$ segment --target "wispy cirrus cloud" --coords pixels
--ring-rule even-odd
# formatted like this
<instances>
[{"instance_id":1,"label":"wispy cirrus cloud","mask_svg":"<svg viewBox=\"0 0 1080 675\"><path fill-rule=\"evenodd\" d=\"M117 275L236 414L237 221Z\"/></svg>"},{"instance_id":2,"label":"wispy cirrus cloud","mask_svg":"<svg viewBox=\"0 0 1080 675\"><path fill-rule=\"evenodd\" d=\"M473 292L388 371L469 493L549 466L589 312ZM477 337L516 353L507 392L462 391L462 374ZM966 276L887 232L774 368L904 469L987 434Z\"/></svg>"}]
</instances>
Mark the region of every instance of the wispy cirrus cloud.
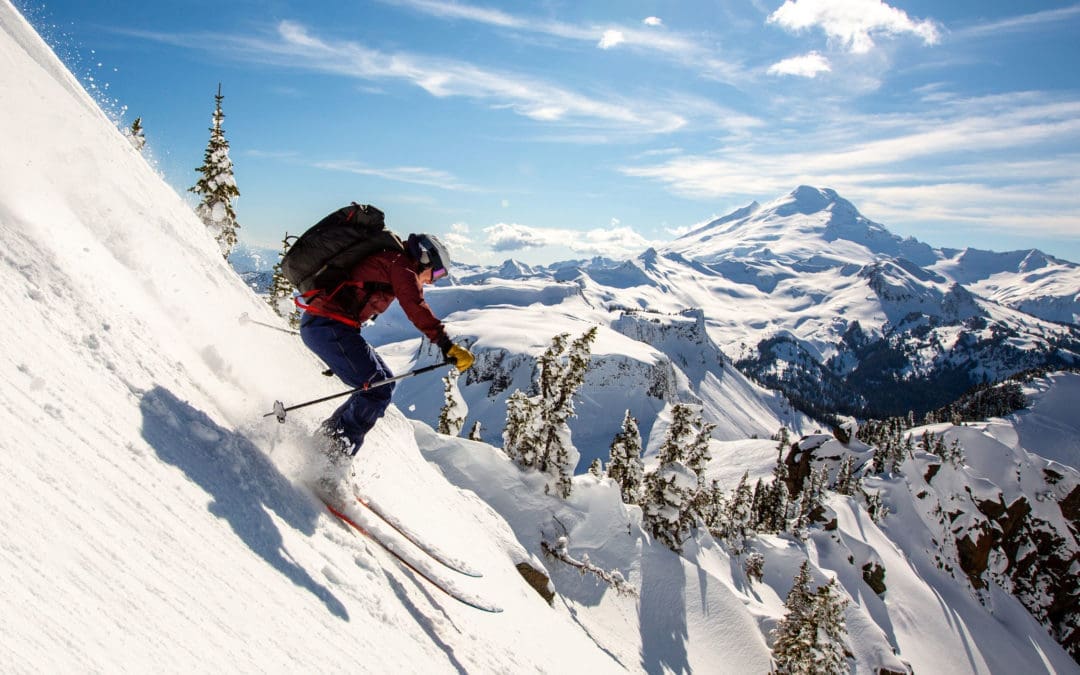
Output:
<instances>
[{"instance_id":1,"label":"wispy cirrus cloud","mask_svg":"<svg viewBox=\"0 0 1080 675\"><path fill-rule=\"evenodd\" d=\"M347 160L329 160L325 161L314 162L312 166L325 170L343 172L380 178L392 181L438 188L446 190L470 192L478 192L479 188L465 184L449 173L441 170L422 167L403 166L399 167L372 167L359 162Z\"/></svg>"},{"instance_id":2,"label":"wispy cirrus cloud","mask_svg":"<svg viewBox=\"0 0 1080 675\"><path fill-rule=\"evenodd\" d=\"M952 36L961 38L997 35L1008 32L1022 32L1042 29L1049 25L1080 19L1080 4L1075 4L1070 6L1009 17L992 21L988 21L961 27L952 31Z\"/></svg>"},{"instance_id":3,"label":"wispy cirrus cloud","mask_svg":"<svg viewBox=\"0 0 1080 675\"><path fill-rule=\"evenodd\" d=\"M290 21L278 23L275 33L254 35L224 35L209 33L177 34L125 31L130 35L188 48L218 52L229 58L268 65L334 74L367 82L405 82L421 88L435 97L465 97L539 121L604 130L608 133L663 134L683 129L693 122L708 128L740 129L760 123L747 115L738 114L704 98L675 94L652 98L614 95L599 96L583 93L534 76L485 68L466 61L402 52L381 51L350 40L320 38L303 25Z\"/></svg>"},{"instance_id":4,"label":"wispy cirrus cloud","mask_svg":"<svg viewBox=\"0 0 1080 675\"><path fill-rule=\"evenodd\" d=\"M580 230L532 227L515 223L498 223L484 229L487 245L495 252L505 252L547 247L564 247L582 255L599 255L616 258L633 256L650 247L661 243L648 240L631 228L619 225L618 220L613 220L611 227Z\"/></svg>"},{"instance_id":5,"label":"wispy cirrus cloud","mask_svg":"<svg viewBox=\"0 0 1080 675\"><path fill-rule=\"evenodd\" d=\"M582 25L525 15L511 14L501 10L454 2L446 3L433 0L384 0L396 6L406 7L428 15L447 20L463 20L499 28L544 35L570 41L589 43L607 51L615 47L656 54L674 61L707 77L731 83L747 82L750 76L742 64L721 58L714 48L686 35L664 29L663 20L655 16L647 16L640 22L644 27L611 23Z\"/></svg>"},{"instance_id":6,"label":"wispy cirrus cloud","mask_svg":"<svg viewBox=\"0 0 1080 675\"><path fill-rule=\"evenodd\" d=\"M875 45L873 36L911 34L921 38L925 44L936 44L940 39L940 29L933 21L912 19L903 11L893 7L880 0L785 0L784 4L770 15L766 20L792 32L798 32L819 27L830 40L853 53L862 54L869 52Z\"/></svg>"},{"instance_id":7,"label":"wispy cirrus cloud","mask_svg":"<svg viewBox=\"0 0 1080 675\"><path fill-rule=\"evenodd\" d=\"M659 182L678 195L709 200L737 197L758 197L783 193L800 184L826 185L857 201L875 205L878 215L887 215L901 222L918 218L967 224L977 222L1004 230L1021 228L1051 236L1075 236L1080 229L1080 178L1080 154L1060 151L1080 144L1080 101L1058 100L1044 93L1030 92L998 96L944 99L921 111L887 116L838 115L834 124L809 132L803 129L757 138L752 148L728 147L711 154L680 154L657 162L623 166L622 173ZM1034 161L1028 158L1036 148L1046 147L1047 159Z\"/></svg>"}]
</instances>

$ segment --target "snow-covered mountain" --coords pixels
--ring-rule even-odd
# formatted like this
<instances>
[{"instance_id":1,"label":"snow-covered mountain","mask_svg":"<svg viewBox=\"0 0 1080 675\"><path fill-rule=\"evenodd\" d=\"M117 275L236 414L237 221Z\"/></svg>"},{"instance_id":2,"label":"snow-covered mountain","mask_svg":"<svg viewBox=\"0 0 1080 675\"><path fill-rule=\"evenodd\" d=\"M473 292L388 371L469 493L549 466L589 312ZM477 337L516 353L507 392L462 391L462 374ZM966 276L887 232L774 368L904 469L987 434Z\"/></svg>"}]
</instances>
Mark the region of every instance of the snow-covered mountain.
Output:
<instances>
[{"instance_id":1,"label":"snow-covered mountain","mask_svg":"<svg viewBox=\"0 0 1080 675\"><path fill-rule=\"evenodd\" d=\"M975 250L939 250L912 239L901 239L865 217L832 190L804 186L764 206L755 203L688 233L666 246L621 263L601 260L528 271L514 266L512 278L531 283L555 281L580 289L581 301L594 311L590 320L616 325L622 312L629 309L674 315L698 311L711 342L748 377L785 393L801 410L823 417L835 412L877 416L929 411L951 401L972 385L1034 367L1080 364L1080 266L1032 250L999 254ZM452 292L457 307L484 295L467 287L497 282L507 289L514 285L494 270L460 279L466 287Z\"/></svg>"},{"instance_id":2,"label":"snow-covered mountain","mask_svg":"<svg viewBox=\"0 0 1080 675\"><path fill-rule=\"evenodd\" d=\"M0 108L0 286L0 309L10 322L0 337L0 662L8 672L226 671L359 672L665 672L754 673L770 671L770 643L797 568L809 559L814 585L836 578L841 587L852 668L857 672L1080 672L1035 614L1054 587L1049 564L1037 588L1006 594L1012 561L1026 561L1039 532L1060 536L1063 519L1075 526L1076 470L1041 458L1068 428L1077 375L1052 375L1029 385L1029 411L979 426L936 425L929 430L962 440L968 462L927 477L933 458L916 453L890 474L865 478L894 515L871 520L863 498L829 493L830 520L808 529L806 538L780 534L755 537L749 546L764 556L760 578L745 574L744 560L702 530L676 555L641 529L642 509L624 504L612 479L577 476L569 500L545 494L542 476L522 471L493 445L438 434L392 405L355 462L357 487L436 547L484 574L457 579L460 589L494 602L504 611L492 615L456 602L327 514L305 486L315 454L309 436L328 408L293 411L284 425L264 416L273 400L317 397L340 389L293 336L237 320L244 315L273 324L271 309L222 261L218 248L188 206L156 175L7 1L0 0L0 88L21 103ZM664 422L671 399L696 397L707 407L728 396L729 432L800 420L777 396L750 384L721 359L706 311L615 309L596 300L609 291L579 274L572 278L454 287L433 295L464 333L475 336L482 358L528 359L560 328L577 335L593 315L599 328L591 396L617 397L608 380L627 377L658 386L656 397L625 394L634 405L662 405L652 435ZM1014 553L987 550L987 566L940 568L934 547L946 534L1011 535L1010 523L983 502L1011 507L1024 498L1039 521L1027 520ZM745 437L712 441L708 475L730 488L742 474L765 477L777 454L776 441ZM571 557L620 573L637 591L628 597L542 553L541 541L562 535ZM799 442L786 454L824 465L843 453L866 458L873 449L816 436ZM425 352L402 326L385 355L406 368ZM947 533L934 504L963 511ZM504 371L514 384L528 385L525 360ZM627 400L593 408L593 415L618 416ZM630 270L604 263L610 280L634 280ZM633 269L659 265L660 256L645 256ZM465 390L496 385L494 372ZM390 337L396 323L379 326Z\"/></svg>"}]
</instances>

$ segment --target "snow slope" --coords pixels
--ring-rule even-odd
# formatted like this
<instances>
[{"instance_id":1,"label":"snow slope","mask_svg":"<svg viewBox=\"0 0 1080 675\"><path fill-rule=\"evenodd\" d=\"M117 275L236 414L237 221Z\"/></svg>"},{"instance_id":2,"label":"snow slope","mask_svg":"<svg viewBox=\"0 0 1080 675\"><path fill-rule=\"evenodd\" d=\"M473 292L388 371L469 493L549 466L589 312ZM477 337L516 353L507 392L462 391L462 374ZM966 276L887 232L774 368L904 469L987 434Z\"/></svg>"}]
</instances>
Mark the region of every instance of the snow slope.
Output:
<instances>
[{"instance_id":1,"label":"snow slope","mask_svg":"<svg viewBox=\"0 0 1080 675\"><path fill-rule=\"evenodd\" d=\"M339 671L344 664L369 672L617 671L614 662L584 635L565 611L553 610L519 579L504 523L473 497L451 486L422 459L406 421L393 410L365 450L359 480L369 493L486 574L468 587L505 608L500 616L482 613L442 596L327 515L300 483L308 433L319 413L291 415L287 426L261 417L275 398L327 394L337 388L319 375L319 364L290 336L238 324L241 312L272 322L270 311L229 269L190 210L135 153L7 0L0 4L0 89L21 102L0 112L0 235L5 243L0 264L0 309L7 318L0 359L0 515L0 660L5 671Z\"/></svg>"},{"instance_id":2,"label":"snow slope","mask_svg":"<svg viewBox=\"0 0 1080 675\"><path fill-rule=\"evenodd\" d=\"M640 510L622 505L611 482L581 475L566 503L543 494L537 475L519 472L492 446L439 435L392 408L372 433L356 463L358 488L441 550L483 572L483 578L456 578L456 585L501 606L502 614L486 614L451 600L331 517L303 486L313 458L309 433L328 408L293 412L284 426L263 417L275 397L290 401L336 392L341 386L319 375L320 365L292 336L237 321L242 314L273 323L271 312L226 265L202 225L121 136L11 6L0 0L0 91L14 92L21 105L0 108L0 288L0 311L10 319L0 336L0 658L4 672L501 672L766 672L769 666L768 631L777 622L796 567L810 555L817 584L836 574L853 602L846 612L855 667L861 673L913 664L918 672L1078 672L1076 665L1009 596L995 597L992 613L907 556L928 560L911 519L876 528L860 505L847 498L829 503L843 516L838 532L815 530L806 544L790 537L762 537L753 544L767 555L763 582L748 583L738 560L704 534L678 557L637 530ZM639 590L639 598L624 597L537 552L540 536L567 532L573 555L622 572ZM647 348L609 328L598 351L614 363L679 358L678 341ZM713 441L714 455L753 465L768 458L767 441ZM547 571L558 594L551 607L523 581L516 567L523 562ZM855 564L883 561L893 593L880 598L865 585ZM494 312L487 327L479 313L467 316L495 340L506 314ZM414 346L390 357L412 360L421 349ZM908 501L899 478L895 506ZM540 302L559 292L539 288Z\"/></svg>"}]
</instances>

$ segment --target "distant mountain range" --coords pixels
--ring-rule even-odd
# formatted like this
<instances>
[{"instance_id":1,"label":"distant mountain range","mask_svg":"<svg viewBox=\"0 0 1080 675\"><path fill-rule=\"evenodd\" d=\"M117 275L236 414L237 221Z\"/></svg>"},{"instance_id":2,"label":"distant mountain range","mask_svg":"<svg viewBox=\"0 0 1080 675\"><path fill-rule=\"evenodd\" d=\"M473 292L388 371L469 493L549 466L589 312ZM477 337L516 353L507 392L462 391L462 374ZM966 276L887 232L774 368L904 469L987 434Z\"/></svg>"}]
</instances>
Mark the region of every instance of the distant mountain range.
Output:
<instances>
[{"instance_id":1,"label":"distant mountain range","mask_svg":"<svg viewBox=\"0 0 1080 675\"><path fill-rule=\"evenodd\" d=\"M599 324L637 345L612 346L624 365L606 374L606 386L623 392L628 384L649 389L642 400L622 394L627 407L643 418L643 432L666 403L681 399L705 404L707 416L730 417L732 391L720 395L714 382L747 378L767 388L741 398L771 413L733 423L726 436L773 433L791 405L761 398L766 389L779 390L794 407L823 421L838 413L872 418L927 412L948 404L972 386L1034 367L1080 365L1080 266L1034 250L999 253L974 249L937 249L914 239L902 239L866 217L833 190L803 186L763 206L756 202L705 225L659 249L651 249L628 261L595 258L534 267L511 259L497 266L457 265L450 286L433 289L428 299L459 334L473 341L480 352L479 368L470 375L467 399L493 442L501 431L502 399L515 388L528 388L535 359L555 332L584 332L583 321ZM416 337L400 312L391 311L366 331L382 346ZM269 252L241 251L231 261L238 270L265 274ZM434 420L442 397L417 394L416 416ZM612 424L591 422L578 432L599 443L622 411L607 411ZM504 373L509 363L525 371ZM594 391L588 401L608 400Z\"/></svg>"},{"instance_id":2,"label":"distant mountain range","mask_svg":"<svg viewBox=\"0 0 1080 675\"><path fill-rule=\"evenodd\" d=\"M763 206L756 202L693 231L662 248L621 263L604 259L536 268L510 261L494 269L470 268L458 278L464 284L488 283L493 278L576 283L591 302L613 309L627 308L674 313L696 308L703 312L707 334L744 374L789 396L801 409L819 416L837 412L868 416L902 415L910 410L920 414L948 403L973 385L1037 366L1068 366L1080 363L1080 266L1033 250L998 253L973 249L937 249L913 239L902 239L863 215L833 190L803 186Z\"/></svg>"}]
</instances>

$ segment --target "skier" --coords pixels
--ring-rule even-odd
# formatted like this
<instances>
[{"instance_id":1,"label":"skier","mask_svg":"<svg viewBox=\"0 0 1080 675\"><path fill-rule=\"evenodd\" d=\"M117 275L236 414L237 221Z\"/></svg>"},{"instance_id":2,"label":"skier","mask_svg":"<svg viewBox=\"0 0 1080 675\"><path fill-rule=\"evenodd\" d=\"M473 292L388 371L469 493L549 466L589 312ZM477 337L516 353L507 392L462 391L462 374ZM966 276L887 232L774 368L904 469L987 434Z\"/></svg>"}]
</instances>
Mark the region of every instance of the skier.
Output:
<instances>
[{"instance_id":1,"label":"skier","mask_svg":"<svg viewBox=\"0 0 1080 675\"><path fill-rule=\"evenodd\" d=\"M358 388L394 376L386 364L362 335L360 327L381 313L396 299L414 326L442 350L444 356L462 372L472 365L475 357L464 347L453 343L446 333L445 326L434 314L424 298L423 287L447 275L449 258L446 248L434 235L409 234L404 252L387 250L374 253L355 264L344 283L311 299L301 320L300 331L304 344L320 357L345 384ZM363 444L366 435L383 415L391 400L394 384L356 391L321 424L318 434L326 439L322 443L329 461L328 470L318 481L319 489L336 496L352 459Z\"/></svg>"}]
</instances>

